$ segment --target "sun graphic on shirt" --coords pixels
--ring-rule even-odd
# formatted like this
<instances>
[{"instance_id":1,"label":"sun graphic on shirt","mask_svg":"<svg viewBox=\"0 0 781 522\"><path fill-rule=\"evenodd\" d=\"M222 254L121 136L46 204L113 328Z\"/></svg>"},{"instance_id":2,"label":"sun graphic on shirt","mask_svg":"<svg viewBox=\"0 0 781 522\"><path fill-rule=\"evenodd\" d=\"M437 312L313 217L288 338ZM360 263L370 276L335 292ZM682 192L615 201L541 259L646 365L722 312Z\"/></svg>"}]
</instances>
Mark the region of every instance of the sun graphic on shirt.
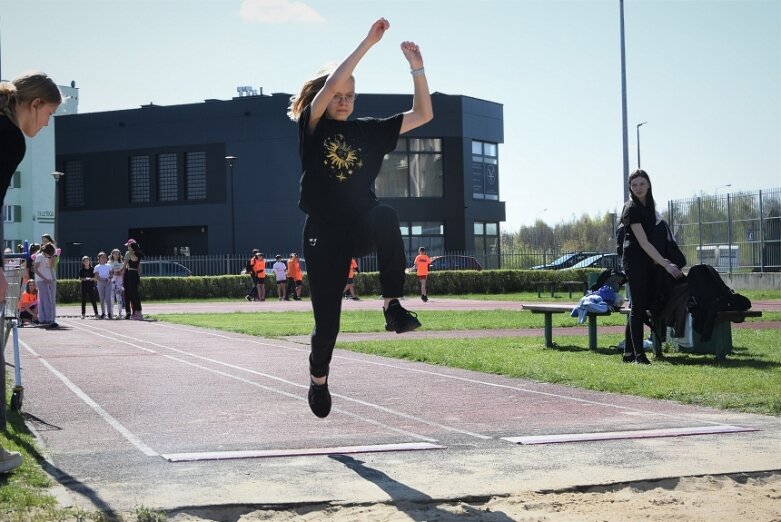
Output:
<instances>
[{"instance_id":1,"label":"sun graphic on shirt","mask_svg":"<svg viewBox=\"0 0 781 522\"><path fill-rule=\"evenodd\" d=\"M328 138L324 141L325 155L325 164L340 183L345 181L353 175L355 169L362 167L362 162L360 158L360 149L354 147L347 143L343 135L339 134Z\"/></svg>"}]
</instances>

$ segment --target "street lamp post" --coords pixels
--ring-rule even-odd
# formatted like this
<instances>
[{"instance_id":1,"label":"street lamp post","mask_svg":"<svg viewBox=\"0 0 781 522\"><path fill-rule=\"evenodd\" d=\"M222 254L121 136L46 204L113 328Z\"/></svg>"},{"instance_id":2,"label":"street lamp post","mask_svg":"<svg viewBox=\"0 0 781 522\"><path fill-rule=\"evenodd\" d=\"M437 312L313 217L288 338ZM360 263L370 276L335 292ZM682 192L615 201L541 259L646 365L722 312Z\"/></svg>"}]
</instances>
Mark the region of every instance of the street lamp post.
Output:
<instances>
[{"instance_id":1,"label":"street lamp post","mask_svg":"<svg viewBox=\"0 0 781 522\"><path fill-rule=\"evenodd\" d=\"M720 186L715 189L715 195L718 195L718 191L723 188L727 188L731 187L731 184L727 184Z\"/></svg>"},{"instance_id":2,"label":"street lamp post","mask_svg":"<svg viewBox=\"0 0 781 522\"><path fill-rule=\"evenodd\" d=\"M230 155L225 157L227 163L230 170L230 213L231 221L230 219L231 227L231 253L236 254L235 241L235 217L234 194L234 164L238 157Z\"/></svg>"},{"instance_id":3,"label":"street lamp post","mask_svg":"<svg viewBox=\"0 0 781 522\"><path fill-rule=\"evenodd\" d=\"M54 230L53 230L55 241L60 242L59 233L59 201L60 197L59 192L59 182L64 173L59 171L55 171L51 173L55 181L54 202Z\"/></svg>"},{"instance_id":4,"label":"street lamp post","mask_svg":"<svg viewBox=\"0 0 781 522\"><path fill-rule=\"evenodd\" d=\"M640 158L641 158L640 151L640 134L639 130L641 126L645 125L647 122L642 122L636 125L637 147L637 165L638 171L641 167L641 163Z\"/></svg>"}]
</instances>

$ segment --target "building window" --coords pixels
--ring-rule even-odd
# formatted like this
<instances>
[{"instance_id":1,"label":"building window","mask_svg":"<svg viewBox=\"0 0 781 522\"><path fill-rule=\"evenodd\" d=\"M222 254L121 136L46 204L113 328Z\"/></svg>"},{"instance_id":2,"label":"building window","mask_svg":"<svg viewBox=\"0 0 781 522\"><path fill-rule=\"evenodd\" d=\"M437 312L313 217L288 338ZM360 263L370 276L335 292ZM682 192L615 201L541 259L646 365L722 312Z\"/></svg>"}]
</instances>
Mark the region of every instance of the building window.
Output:
<instances>
[{"instance_id":1,"label":"building window","mask_svg":"<svg viewBox=\"0 0 781 522\"><path fill-rule=\"evenodd\" d=\"M494 222L474 222L474 231L475 253L483 264L485 268L499 268L500 241L499 232L499 224Z\"/></svg>"},{"instance_id":2,"label":"building window","mask_svg":"<svg viewBox=\"0 0 781 522\"><path fill-rule=\"evenodd\" d=\"M64 203L66 208L76 208L85 206L84 162L81 160L73 160L64 162L64 176L57 182L64 185L65 194Z\"/></svg>"},{"instance_id":3,"label":"building window","mask_svg":"<svg viewBox=\"0 0 781 522\"><path fill-rule=\"evenodd\" d=\"M201 151L185 152L185 186L186 188L185 199L190 200L201 200L206 199L207 186L206 165L206 153Z\"/></svg>"},{"instance_id":4,"label":"building window","mask_svg":"<svg viewBox=\"0 0 781 522\"><path fill-rule=\"evenodd\" d=\"M4 223L17 223L21 222L21 205L4 205L3 208L3 219Z\"/></svg>"},{"instance_id":5,"label":"building window","mask_svg":"<svg viewBox=\"0 0 781 522\"><path fill-rule=\"evenodd\" d=\"M414 259L418 252L419 247L425 247L429 256L444 254L445 249L444 238L444 222L401 222L400 227L401 233L407 255L410 259Z\"/></svg>"},{"instance_id":6,"label":"building window","mask_svg":"<svg viewBox=\"0 0 781 522\"><path fill-rule=\"evenodd\" d=\"M21 172L17 171L13 174L12 178L11 183L9 188L21 188Z\"/></svg>"},{"instance_id":7,"label":"building window","mask_svg":"<svg viewBox=\"0 0 781 522\"><path fill-rule=\"evenodd\" d=\"M130 203L150 203L150 162L148 156L130 156Z\"/></svg>"},{"instance_id":8,"label":"building window","mask_svg":"<svg viewBox=\"0 0 781 522\"><path fill-rule=\"evenodd\" d=\"M472 141L472 191L473 199L490 200L499 200L498 165L498 144L476 141Z\"/></svg>"},{"instance_id":9,"label":"building window","mask_svg":"<svg viewBox=\"0 0 781 522\"><path fill-rule=\"evenodd\" d=\"M375 192L378 197L410 197L414 198L433 197L444 197L444 191L442 156L442 140L433 138L399 138L396 150L386 155L379 174L375 183Z\"/></svg>"},{"instance_id":10,"label":"building window","mask_svg":"<svg viewBox=\"0 0 781 522\"><path fill-rule=\"evenodd\" d=\"M165 153L157 155L158 192L158 197L159 201L176 201L178 198L178 180L177 155L173 153Z\"/></svg>"}]
</instances>

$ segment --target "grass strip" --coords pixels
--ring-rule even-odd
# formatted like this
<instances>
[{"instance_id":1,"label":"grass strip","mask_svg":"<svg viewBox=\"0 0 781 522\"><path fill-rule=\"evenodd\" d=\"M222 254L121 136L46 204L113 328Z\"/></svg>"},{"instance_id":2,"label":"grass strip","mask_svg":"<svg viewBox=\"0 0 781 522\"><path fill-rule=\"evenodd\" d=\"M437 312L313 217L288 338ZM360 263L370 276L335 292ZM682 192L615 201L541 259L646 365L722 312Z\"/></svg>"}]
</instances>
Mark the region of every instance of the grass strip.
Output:
<instances>
[{"instance_id":1,"label":"grass strip","mask_svg":"<svg viewBox=\"0 0 781 522\"><path fill-rule=\"evenodd\" d=\"M314 322L312 312L253 312L243 313L236 312L221 314L158 314L153 317L168 322L210 328L263 337L274 337L300 335L307 335L311 333ZM421 312L422 331L478 330L543 328L543 316L526 311L486 310L475 311L429 311ZM355 333L384 332L384 320L381 310L375 311L343 311L341 318L341 333ZM626 324L626 316L618 314L598 318L599 326L620 326ZM553 325L557 327L572 327L579 326L577 319L564 314L554 314ZM758 323L781 320L781 312L767 312L760 318L750 318L747 322Z\"/></svg>"}]
</instances>

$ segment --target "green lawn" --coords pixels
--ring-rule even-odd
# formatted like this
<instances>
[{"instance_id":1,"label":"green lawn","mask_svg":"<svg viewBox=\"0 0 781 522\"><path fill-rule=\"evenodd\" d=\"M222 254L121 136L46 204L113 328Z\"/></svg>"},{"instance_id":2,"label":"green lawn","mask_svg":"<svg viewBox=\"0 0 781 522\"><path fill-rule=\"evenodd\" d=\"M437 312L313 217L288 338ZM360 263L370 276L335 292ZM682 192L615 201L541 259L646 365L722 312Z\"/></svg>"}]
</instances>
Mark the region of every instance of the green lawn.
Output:
<instances>
[{"instance_id":1,"label":"green lawn","mask_svg":"<svg viewBox=\"0 0 781 522\"><path fill-rule=\"evenodd\" d=\"M310 333L314 324L311 312L281 312L277 313L247 312L248 313L208 314L158 314L156 318L173 323L193 325L208 328L213 328L265 337L274 337L294 335L306 335ZM422 330L435 331L462 330L480 330L526 328L542 328L543 317L525 311L484 310L480 311L423 311L419 316L423 325ZM384 331L384 318L378 305L377 311L346 311L342 312L341 331L346 333L377 332ZM553 319L554 326L578 326L577 319L564 314L554 314ZM615 314L599 318L599 325L623 325L626 321L626 316ZM781 312L767 312L760 318L748 320L758 323L781 319Z\"/></svg>"}]
</instances>

